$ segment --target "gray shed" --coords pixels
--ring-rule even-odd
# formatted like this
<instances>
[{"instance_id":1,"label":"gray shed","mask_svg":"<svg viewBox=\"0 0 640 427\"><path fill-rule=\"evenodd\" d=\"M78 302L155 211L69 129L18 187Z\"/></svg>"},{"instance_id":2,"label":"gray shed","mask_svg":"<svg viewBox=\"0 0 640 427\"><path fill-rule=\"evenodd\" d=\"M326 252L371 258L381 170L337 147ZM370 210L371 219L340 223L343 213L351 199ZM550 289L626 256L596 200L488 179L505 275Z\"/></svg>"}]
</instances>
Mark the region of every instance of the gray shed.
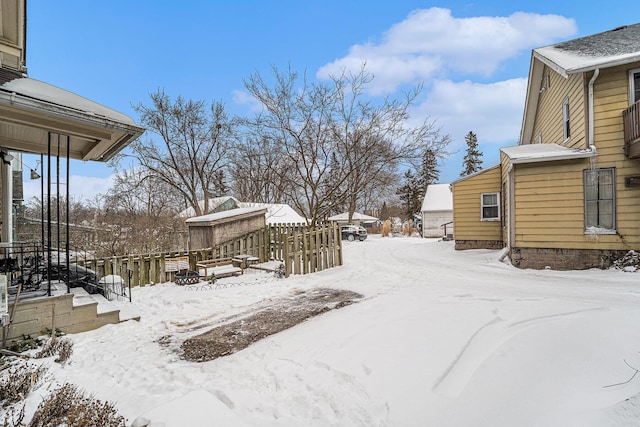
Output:
<instances>
[{"instance_id":1,"label":"gray shed","mask_svg":"<svg viewBox=\"0 0 640 427\"><path fill-rule=\"evenodd\" d=\"M266 225L266 215L267 209L263 207L254 207L250 208L238 208L191 218L185 221L189 230L189 250L195 250L214 247L220 244L265 227Z\"/></svg>"}]
</instances>

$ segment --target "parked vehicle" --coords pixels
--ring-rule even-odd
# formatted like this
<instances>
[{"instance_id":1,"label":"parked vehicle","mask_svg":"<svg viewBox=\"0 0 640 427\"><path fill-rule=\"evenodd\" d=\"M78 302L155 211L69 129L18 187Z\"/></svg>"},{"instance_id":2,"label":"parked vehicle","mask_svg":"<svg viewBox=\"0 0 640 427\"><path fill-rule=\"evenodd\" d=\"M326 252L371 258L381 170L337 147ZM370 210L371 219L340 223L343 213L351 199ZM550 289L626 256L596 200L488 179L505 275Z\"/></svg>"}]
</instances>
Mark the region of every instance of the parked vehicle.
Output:
<instances>
[{"instance_id":1,"label":"parked vehicle","mask_svg":"<svg viewBox=\"0 0 640 427\"><path fill-rule=\"evenodd\" d=\"M342 239L350 241L358 240L363 241L367 238L367 232L365 228L360 226L350 225L346 225L341 227L341 231Z\"/></svg>"}]
</instances>

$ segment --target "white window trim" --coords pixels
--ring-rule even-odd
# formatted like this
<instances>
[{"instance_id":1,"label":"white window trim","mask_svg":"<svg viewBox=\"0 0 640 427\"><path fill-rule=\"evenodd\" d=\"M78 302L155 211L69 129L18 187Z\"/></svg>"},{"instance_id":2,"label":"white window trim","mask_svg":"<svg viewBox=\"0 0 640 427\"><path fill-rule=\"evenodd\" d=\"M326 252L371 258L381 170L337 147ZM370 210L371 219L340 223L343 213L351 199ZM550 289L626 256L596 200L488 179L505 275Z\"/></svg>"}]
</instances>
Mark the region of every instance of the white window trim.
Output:
<instances>
[{"instance_id":1,"label":"white window trim","mask_svg":"<svg viewBox=\"0 0 640 427\"><path fill-rule=\"evenodd\" d=\"M587 182L583 183L584 199L584 216L585 214L584 223L585 227L584 234L587 235L608 235L617 234L617 222L616 189L616 172L615 168L609 167L596 169L599 171L602 170L612 170L613 176L612 175L613 181L613 229L603 228L597 227L593 227L586 228L586 216L587 212L586 205L587 202L586 197L586 183ZM583 174L586 178L586 170Z\"/></svg>"},{"instance_id":2,"label":"white window trim","mask_svg":"<svg viewBox=\"0 0 640 427\"><path fill-rule=\"evenodd\" d=\"M480 220L484 222L485 221L500 221L501 219L500 193L501 192L492 192L488 193L480 193ZM497 217L493 218L484 218L483 211L485 206L483 202L485 195L496 195L496 205L486 205L492 207L497 206Z\"/></svg>"},{"instance_id":3,"label":"white window trim","mask_svg":"<svg viewBox=\"0 0 640 427\"><path fill-rule=\"evenodd\" d=\"M638 73L640 73L640 68L635 68L637 69L633 69L629 70L628 76L629 82L629 105L633 105L635 103L633 99L634 99L634 94L635 90L634 83L634 75Z\"/></svg>"},{"instance_id":4,"label":"white window trim","mask_svg":"<svg viewBox=\"0 0 640 427\"><path fill-rule=\"evenodd\" d=\"M569 98L566 98L563 102L562 107L563 117L563 121L562 123L564 140L563 143L567 143L570 139L571 132L570 123L570 107Z\"/></svg>"},{"instance_id":5,"label":"white window trim","mask_svg":"<svg viewBox=\"0 0 640 427\"><path fill-rule=\"evenodd\" d=\"M550 89L551 87L551 80L550 71L547 71L546 80L546 89Z\"/></svg>"}]
</instances>

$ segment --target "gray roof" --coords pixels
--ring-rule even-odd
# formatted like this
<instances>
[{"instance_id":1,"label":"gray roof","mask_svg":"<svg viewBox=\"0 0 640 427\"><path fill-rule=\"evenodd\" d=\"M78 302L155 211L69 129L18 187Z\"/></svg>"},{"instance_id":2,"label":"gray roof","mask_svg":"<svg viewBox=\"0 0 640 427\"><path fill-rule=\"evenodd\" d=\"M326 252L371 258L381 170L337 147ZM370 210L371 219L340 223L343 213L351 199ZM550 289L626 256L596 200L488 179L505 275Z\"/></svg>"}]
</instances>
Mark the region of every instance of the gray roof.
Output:
<instances>
[{"instance_id":1,"label":"gray roof","mask_svg":"<svg viewBox=\"0 0 640 427\"><path fill-rule=\"evenodd\" d=\"M520 140L520 144L527 144L531 143L533 128L533 122L538 106L538 102L542 87L544 66L547 66L566 78L570 75L623 65L640 62L640 24L634 24L620 27L604 32L535 49L532 53Z\"/></svg>"},{"instance_id":2,"label":"gray roof","mask_svg":"<svg viewBox=\"0 0 640 427\"><path fill-rule=\"evenodd\" d=\"M555 44L550 46L534 49L534 55L565 75L592 70L596 68L616 66L640 60L640 24L634 24L619 27L611 30L596 34Z\"/></svg>"}]
</instances>

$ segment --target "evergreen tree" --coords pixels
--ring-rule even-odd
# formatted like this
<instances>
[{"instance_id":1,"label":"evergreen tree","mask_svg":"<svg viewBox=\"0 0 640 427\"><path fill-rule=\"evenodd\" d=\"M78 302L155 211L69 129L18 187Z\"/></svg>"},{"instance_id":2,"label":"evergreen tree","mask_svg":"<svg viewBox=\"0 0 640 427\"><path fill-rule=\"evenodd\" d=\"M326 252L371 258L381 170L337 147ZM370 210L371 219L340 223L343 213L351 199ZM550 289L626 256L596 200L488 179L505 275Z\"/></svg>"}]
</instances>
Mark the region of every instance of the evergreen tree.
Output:
<instances>
[{"instance_id":1,"label":"evergreen tree","mask_svg":"<svg viewBox=\"0 0 640 427\"><path fill-rule=\"evenodd\" d=\"M381 217L379 219L383 221L387 220L390 216L389 211L385 200L380 211L379 217Z\"/></svg>"},{"instance_id":2,"label":"evergreen tree","mask_svg":"<svg viewBox=\"0 0 640 427\"><path fill-rule=\"evenodd\" d=\"M400 199L404 209L405 219L413 218L411 217L420 210L422 202L422 198L424 195L424 190L418 181L420 181L419 177L414 174L412 170L408 169L404 175L404 183L396 192Z\"/></svg>"},{"instance_id":3,"label":"evergreen tree","mask_svg":"<svg viewBox=\"0 0 640 427\"><path fill-rule=\"evenodd\" d=\"M476 134L471 131L465 136L467 147L466 154L463 161L463 170L460 176L466 176L478 171L481 170L482 161L481 156L484 154L478 150L477 138Z\"/></svg>"},{"instance_id":4,"label":"evergreen tree","mask_svg":"<svg viewBox=\"0 0 640 427\"><path fill-rule=\"evenodd\" d=\"M440 171L438 168L438 160L435 154L432 149L427 149L424 154L422 160L421 169L419 178L423 193L426 189L429 184L433 184L437 183L439 179Z\"/></svg>"}]
</instances>

